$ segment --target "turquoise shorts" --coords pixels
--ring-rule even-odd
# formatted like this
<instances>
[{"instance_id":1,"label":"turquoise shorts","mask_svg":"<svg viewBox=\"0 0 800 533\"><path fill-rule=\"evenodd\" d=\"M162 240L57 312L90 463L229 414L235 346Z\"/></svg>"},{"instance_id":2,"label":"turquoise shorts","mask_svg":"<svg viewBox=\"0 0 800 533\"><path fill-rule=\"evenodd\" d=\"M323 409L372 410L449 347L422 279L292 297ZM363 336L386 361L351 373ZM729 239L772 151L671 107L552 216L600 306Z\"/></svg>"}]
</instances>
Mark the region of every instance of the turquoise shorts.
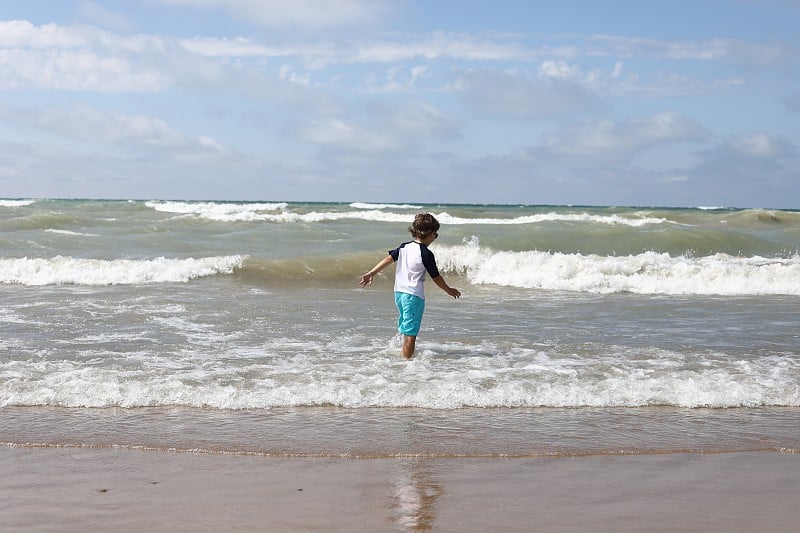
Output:
<instances>
[{"instance_id":1,"label":"turquoise shorts","mask_svg":"<svg viewBox=\"0 0 800 533\"><path fill-rule=\"evenodd\" d=\"M399 312L398 325L398 331L403 335L416 337L419 331L425 306L425 300L414 295L400 292L395 292L395 301Z\"/></svg>"}]
</instances>

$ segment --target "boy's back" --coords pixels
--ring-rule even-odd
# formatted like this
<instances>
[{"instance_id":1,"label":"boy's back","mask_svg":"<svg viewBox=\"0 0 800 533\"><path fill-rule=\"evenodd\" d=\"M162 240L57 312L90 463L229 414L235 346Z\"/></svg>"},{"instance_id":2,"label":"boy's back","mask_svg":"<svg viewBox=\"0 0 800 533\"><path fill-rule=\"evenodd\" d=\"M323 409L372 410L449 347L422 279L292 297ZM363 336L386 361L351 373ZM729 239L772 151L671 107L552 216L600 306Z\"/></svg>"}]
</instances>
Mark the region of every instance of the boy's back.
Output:
<instances>
[{"instance_id":1,"label":"boy's back","mask_svg":"<svg viewBox=\"0 0 800 533\"><path fill-rule=\"evenodd\" d=\"M394 291L408 293L424 299L424 283L426 271L433 279L440 275L433 254L426 245L413 241L402 243L398 248L389 252L396 266Z\"/></svg>"}]
</instances>

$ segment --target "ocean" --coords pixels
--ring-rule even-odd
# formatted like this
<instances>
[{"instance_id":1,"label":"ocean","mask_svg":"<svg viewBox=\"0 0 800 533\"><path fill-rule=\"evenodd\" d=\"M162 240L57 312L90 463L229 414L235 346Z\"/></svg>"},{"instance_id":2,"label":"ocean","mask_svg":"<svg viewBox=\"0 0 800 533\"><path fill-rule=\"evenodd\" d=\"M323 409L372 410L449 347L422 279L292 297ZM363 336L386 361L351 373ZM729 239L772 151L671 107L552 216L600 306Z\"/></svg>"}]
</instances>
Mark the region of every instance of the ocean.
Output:
<instances>
[{"instance_id":1,"label":"ocean","mask_svg":"<svg viewBox=\"0 0 800 533\"><path fill-rule=\"evenodd\" d=\"M6 199L0 207L0 444L17 447L102 447L288 457L527 457L573 455L751 451L798 453L800 443L800 211L711 207L689 208L341 203ZM443 225L431 249L447 282L463 292L456 301L427 281L427 305L414 359L406 362L400 355L390 267L367 289L358 288L358 277L409 236L407 229L416 212L432 212Z\"/></svg>"}]
</instances>

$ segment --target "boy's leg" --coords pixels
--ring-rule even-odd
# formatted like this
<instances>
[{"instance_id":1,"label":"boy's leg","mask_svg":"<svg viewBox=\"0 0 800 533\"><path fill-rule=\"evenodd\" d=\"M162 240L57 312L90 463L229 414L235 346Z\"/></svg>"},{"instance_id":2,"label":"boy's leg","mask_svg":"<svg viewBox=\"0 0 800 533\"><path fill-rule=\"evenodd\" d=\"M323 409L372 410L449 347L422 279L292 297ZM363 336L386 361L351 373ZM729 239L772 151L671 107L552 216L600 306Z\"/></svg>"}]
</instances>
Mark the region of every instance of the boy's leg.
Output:
<instances>
[{"instance_id":1,"label":"boy's leg","mask_svg":"<svg viewBox=\"0 0 800 533\"><path fill-rule=\"evenodd\" d=\"M407 359L412 359L415 349L416 336L403 335L403 339L402 354Z\"/></svg>"},{"instance_id":2,"label":"boy's leg","mask_svg":"<svg viewBox=\"0 0 800 533\"><path fill-rule=\"evenodd\" d=\"M420 326L425 305L425 300L412 295L396 292L395 299L399 313L398 324L398 330L403 336L403 341L402 354L407 359L412 358L415 350L416 339Z\"/></svg>"}]
</instances>

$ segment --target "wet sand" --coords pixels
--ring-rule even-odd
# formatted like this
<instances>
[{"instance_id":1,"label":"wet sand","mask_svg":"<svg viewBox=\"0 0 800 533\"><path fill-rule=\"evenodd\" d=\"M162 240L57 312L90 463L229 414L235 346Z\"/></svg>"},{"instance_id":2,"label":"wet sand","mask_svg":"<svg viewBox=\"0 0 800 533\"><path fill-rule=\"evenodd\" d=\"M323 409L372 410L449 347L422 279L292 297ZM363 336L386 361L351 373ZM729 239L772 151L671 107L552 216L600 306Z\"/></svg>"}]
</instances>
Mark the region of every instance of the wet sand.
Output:
<instances>
[{"instance_id":1,"label":"wet sand","mask_svg":"<svg viewBox=\"0 0 800 533\"><path fill-rule=\"evenodd\" d=\"M686 453L655 455L599 455L583 457L482 458L393 458L375 459L281 458L134 450L119 448L41 448L2 446L0 452L0 531L328 531L357 532L434 530L439 531L795 531L800 519L800 454L752 452L704 454Z\"/></svg>"}]
</instances>

